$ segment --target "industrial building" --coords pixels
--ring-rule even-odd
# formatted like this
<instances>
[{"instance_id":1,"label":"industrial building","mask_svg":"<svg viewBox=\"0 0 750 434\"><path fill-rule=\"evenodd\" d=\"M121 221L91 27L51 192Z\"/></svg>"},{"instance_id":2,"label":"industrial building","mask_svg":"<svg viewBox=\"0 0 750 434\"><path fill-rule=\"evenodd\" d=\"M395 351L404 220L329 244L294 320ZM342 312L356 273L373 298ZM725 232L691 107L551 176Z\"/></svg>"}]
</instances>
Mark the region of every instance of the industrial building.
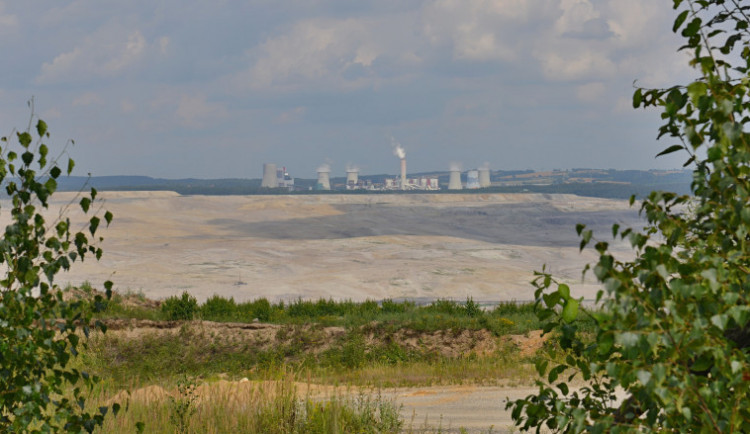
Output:
<instances>
[{"instance_id":1,"label":"industrial building","mask_svg":"<svg viewBox=\"0 0 750 434\"><path fill-rule=\"evenodd\" d=\"M330 167L327 165L321 165L317 170L318 178L315 189L321 191L326 191L331 190L330 179Z\"/></svg>"},{"instance_id":2,"label":"industrial building","mask_svg":"<svg viewBox=\"0 0 750 434\"><path fill-rule=\"evenodd\" d=\"M467 177L466 188L469 189L476 189L480 188L479 175L479 171L477 170L469 170L467 173Z\"/></svg>"},{"instance_id":3,"label":"industrial building","mask_svg":"<svg viewBox=\"0 0 750 434\"><path fill-rule=\"evenodd\" d=\"M283 188L293 192L294 189L294 178L290 176L285 167L278 169L275 163L263 163L263 176L261 184L261 188Z\"/></svg>"},{"instance_id":4,"label":"industrial building","mask_svg":"<svg viewBox=\"0 0 750 434\"><path fill-rule=\"evenodd\" d=\"M400 191L434 191L442 189L437 176L425 176L410 178L407 175L406 153L399 143L394 142L394 153L399 159L400 176L384 179L382 183L376 183L369 179L365 180L359 178L359 168L352 165L347 165L345 183L339 183L332 186L330 177L331 169L327 163L318 167L316 183L305 188L321 191L340 190ZM491 187L491 172L486 162L481 168L466 171L466 184L462 182L461 164L455 162L450 165L450 173L447 190L476 189ZM283 188L293 192L295 188L294 178L290 176L285 167L278 169L275 163L264 163L263 168L262 188Z\"/></svg>"},{"instance_id":5,"label":"industrial building","mask_svg":"<svg viewBox=\"0 0 750 434\"><path fill-rule=\"evenodd\" d=\"M422 177L418 178L405 178L385 179L384 190L420 190L431 191L440 189L438 178L434 177L433 178L427 177Z\"/></svg>"}]
</instances>

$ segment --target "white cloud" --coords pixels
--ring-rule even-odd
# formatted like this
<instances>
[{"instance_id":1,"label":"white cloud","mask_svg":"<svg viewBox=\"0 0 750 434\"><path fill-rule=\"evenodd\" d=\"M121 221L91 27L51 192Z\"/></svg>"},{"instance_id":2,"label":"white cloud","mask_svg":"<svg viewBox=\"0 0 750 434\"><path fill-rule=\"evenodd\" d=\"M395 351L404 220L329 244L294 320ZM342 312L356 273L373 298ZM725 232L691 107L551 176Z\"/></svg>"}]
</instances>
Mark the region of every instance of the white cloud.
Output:
<instances>
[{"instance_id":1,"label":"white cloud","mask_svg":"<svg viewBox=\"0 0 750 434\"><path fill-rule=\"evenodd\" d=\"M478 61L499 60L512 60L518 55L522 40L517 33L529 19L533 9L543 11L544 0L439 0L426 3L423 12L423 33L434 46L451 46L453 58ZM539 14L540 18L544 16L543 12Z\"/></svg>"},{"instance_id":2,"label":"white cloud","mask_svg":"<svg viewBox=\"0 0 750 434\"><path fill-rule=\"evenodd\" d=\"M123 113L130 113L134 111L136 107L134 103L127 99L123 99L120 104L120 108Z\"/></svg>"},{"instance_id":3,"label":"white cloud","mask_svg":"<svg viewBox=\"0 0 750 434\"><path fill-rule=\"evenodd\" d=\"M600 14L588 0L560 0L560 7L564 13L556 20L554 27L558 35L562 35L568 33L581 31L586 22L599 18Z\"/></svg>"},{"instance_id":4,"label":"white cloud","mask_svg":"<svg viewBox=\"0 0 750 434\"><path fill-rule=\"evenodd\" d=\"M100 104L103 102L101 98L97 93L93 92L85 92L79 96L74 99L71 105L75 107L78 106L87 106L96 104Z\"/></svg>"},{"instance_id":5,"label":"white cloud","mask_svg":"<svg viewBox=\"0 0 750 434\"><path fill-rule=\"evenodd\" d=\"M604 83L600 82L593 82L578 86L576 89L576 96L579 100L583 102L590 103L600 102L606 91L606 87Z\"/></svg>"},{"instance_id":6,"label":"white cloud","mask_svg":"<svg viewBox=\"0 0 750 434\"><path fill-rule=\"evenodd\" d=\"M19 21L17 16L12 14L7 14L3 13L5 6L4 2L0 2L0 34L8 34L17 31L19 25Z\"/></svg>"},{"instance_id":7,"label":"white cloud","mask_svg":"<svg viewBox=\"0 0 750 434\"><path fill-rule=\"evenodd\" d=\"M97 77L113 77L121 74L137 65L144 57L146 52L150 47L146 39L139 30L127 31L121 28L107 28L98 30L85 38L71 50L57 55L52 61L43 63L40 73L35 81L45 84L85 80ZM156 46L164 44L157 43L151 45Z\"/></svg>"},{"instance_id":8,"label":"white cloud","mask_svg":"<svg viewBox=\"0 0 750 434\"><path fill-rule=\"evenodd\" d=\"M326 81L339 76L345 69L356 64L366 69L370 67L380 54L380 50L368 41L368 30L363 21L352 19L345 20L308 20L295 24L288 33L267 40L259 47L260 57L249 72L250 87L258 89L268 88L273 86L294 87L304 83Z\"/></svg>"},{"instance_id":9,"label":"white cloud","mask_svg":"<svg viewBox=\"0 0 750 434\"><path fill-rule=\"evenodd\" d=\"M279 115L276 119L276 123L285 124L295 122L301 119L305 114L307 110L306 107L299 106L287 111L285 111Z\"/></svg>"},{"instance_id":10,"label":"white cloud","mask_svg":"<svg viewBox=\"0 0 750 434\"><path fill-rule=\"evenodd\" d=\"M418 15L407 13L362 18L327 18L303 19L286 28L284 32L275 35L248 51L253 63L247 70L234 75L235 86L246 89L263 90L271 89L290 91L313 85L316 89L334 89L345 90L356 89L366 86L377 86L384 81L394 81L408 75L410 70L423 61L419 54L419 36L413 32ZM380 68L386 68L388 72L381 74Z\"/></svg>"},{"instance_id":11,"label":"white cloud","mask_svg":"<svg viewBox=\"0 0 750 434\"><path fill-rule=\"evenodd\" d=\"M168 49L170 44L170 38L165 36L160 38L159 39L158 43L159 47L159 50L162 55L167 54Z\"/></svg>"},{"instance_id":12,"label":"white cloud","mask_svg":"<svg viewBox=\"0 0 750 434\"><path fill-rule=\"evenodd\" d=\"M569 50L560 50L556 52L544 52L539 55L539 59L544 73L546 77L552 80L573 80L611 78L617 70L616 64L608 58L606 51L582 50L571 49Z\"/></svg>"},{"instance_id":13,"label":"white cloud","mask_svg":"<svg viewBox=\"0 0 750 434\"><path fill-rule=\"evenodd\" d=\"M193 128L203 128L208 127L216 122L226 118L228 116L228 112L224 106L218 103L210 102L203 96L191 96L183 95L180 99L178 103L175 115L180 125Z\"/></svg>"},{"instance_id":14,"label":"white cloud","mask_svg":"<svg viewBox=\"0 0 750 434\"><path fill-rule=\"evenodd\" d=\"M115 52L113 57L103 65L104 71L115 73L127 67L135 62L143 52L146 46L146 41L142 34L137 30L129 35L124 47L115 47Z\"/></svg>"}]
</instances>

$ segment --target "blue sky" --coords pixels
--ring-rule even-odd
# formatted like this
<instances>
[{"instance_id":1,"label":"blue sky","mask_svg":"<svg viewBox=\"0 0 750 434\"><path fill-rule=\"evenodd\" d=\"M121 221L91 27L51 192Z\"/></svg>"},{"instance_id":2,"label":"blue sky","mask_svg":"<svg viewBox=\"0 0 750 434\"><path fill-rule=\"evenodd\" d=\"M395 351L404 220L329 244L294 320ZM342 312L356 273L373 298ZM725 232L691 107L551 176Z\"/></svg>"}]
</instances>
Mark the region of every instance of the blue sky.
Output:
<instances>
[{"instance_id":1,"label":"blue sky","mask_svg":"<svg viewBox=\"0 0 750 434\"><path fill-rule=\"evenodd\" d=\"M675 52L681 41L670 32L673 15L670 0L258 0L0 1L0 134L27 123L26 101L34 95L38 114L50 124L55 146L73 138L77 144L70 150L80 174L107 175L128 174L175 178L260 177L263 161L286 165L294 176L313 178L318 165L330 164L334 175L343 175L347 165L356 165L365 173L396 173L400 166L391 149L392 137L406 149L409 171L445 170L454 162L467 169L488 163L492 169L540 169L586 167L636 169L680 167L685 156L654 159L654 155L673 142L655 140L659 119L657 111L634 111L631 106L632 82L655 88L685 82L692 77L683 55Z\"/></svg>"}]
</instances>

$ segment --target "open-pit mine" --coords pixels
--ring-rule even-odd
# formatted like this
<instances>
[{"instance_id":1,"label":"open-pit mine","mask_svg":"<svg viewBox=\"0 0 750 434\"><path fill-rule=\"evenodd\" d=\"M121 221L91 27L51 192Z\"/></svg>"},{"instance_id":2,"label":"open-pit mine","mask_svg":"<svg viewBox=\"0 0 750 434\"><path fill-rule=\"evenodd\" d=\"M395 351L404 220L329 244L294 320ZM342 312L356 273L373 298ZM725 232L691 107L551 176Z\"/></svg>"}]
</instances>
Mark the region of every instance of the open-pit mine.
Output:
<instances>
[{"instance_id":1,"label":"open-pit mine","mask_svg":"<svg viewBox=\"0 0 750 434\"><path fill-rule=\"evenodd\" d=\"M643 227L636 210L625 201L562 195L522 194L430 194L183 196L169 192L102 192L103 207L116 215L110 227L102 232L104 255L99 263L92 260L74 264L72 270L59 276L59 284L89 282L98 288L104 280L112 280L119 291L139 292L156 299L188 291L201 301L216 293L240 301L265 297L272 301L302 298L364 299L404 298L418 301L445 298L463 300L470 296L482 302L533 300L532 273L545 265L559 279L571 285L576 296L592 299L598 290L591 275L582 281L582 266L597 259L592 248L580 253L575 224L582 223L593 229L596 238L611 241L611 225ZM72 193L58 193L50 205L50 217L75 200ZM615 243L615 251L628 256L628 246Z\"/></svg>"}]
</instances>

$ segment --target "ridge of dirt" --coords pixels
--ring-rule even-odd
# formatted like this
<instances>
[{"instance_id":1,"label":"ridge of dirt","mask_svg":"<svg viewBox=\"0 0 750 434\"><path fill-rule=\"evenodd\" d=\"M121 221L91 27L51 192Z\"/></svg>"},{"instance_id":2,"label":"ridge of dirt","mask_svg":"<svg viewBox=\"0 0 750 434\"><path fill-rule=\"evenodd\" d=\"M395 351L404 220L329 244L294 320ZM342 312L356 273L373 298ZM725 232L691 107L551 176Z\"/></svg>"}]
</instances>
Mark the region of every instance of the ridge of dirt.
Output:
<instances>
[{"instance_id":1,"label":"ridge of dirt","mask_svg":"<svg viewBox=\"0 0 750 434\"><path fill-rule=\"evenodd\" d=\"M214 342L219 341L239 346L243 343L252 342L254 348L265 350L279 345L300 344L309 352L318 353L341 344L341 340L346 334L346 329L342 327L324 327L316 324L300 325L282 325L256 322L251 323L218 322L197 320L191 321L157 321L141 319L108 319L103 321L108 330L107 336L124 339L139 339L149 335L175 335L189 333L192 339L204 339ZM509 345L516 349L521 357L532 357L544 344L550 335L542 336L541 330L531 331L523 335L507 335L499 337L486 330L464 330L457 332L449 330L422 332L406 329L401 329L389 332L373 328L363 331L365 343L368 347L385 344L394 343L406 349L438 354L444 357L454 358L473 353L478 356L488 356Z\"/></svg>"}]
</instances>

